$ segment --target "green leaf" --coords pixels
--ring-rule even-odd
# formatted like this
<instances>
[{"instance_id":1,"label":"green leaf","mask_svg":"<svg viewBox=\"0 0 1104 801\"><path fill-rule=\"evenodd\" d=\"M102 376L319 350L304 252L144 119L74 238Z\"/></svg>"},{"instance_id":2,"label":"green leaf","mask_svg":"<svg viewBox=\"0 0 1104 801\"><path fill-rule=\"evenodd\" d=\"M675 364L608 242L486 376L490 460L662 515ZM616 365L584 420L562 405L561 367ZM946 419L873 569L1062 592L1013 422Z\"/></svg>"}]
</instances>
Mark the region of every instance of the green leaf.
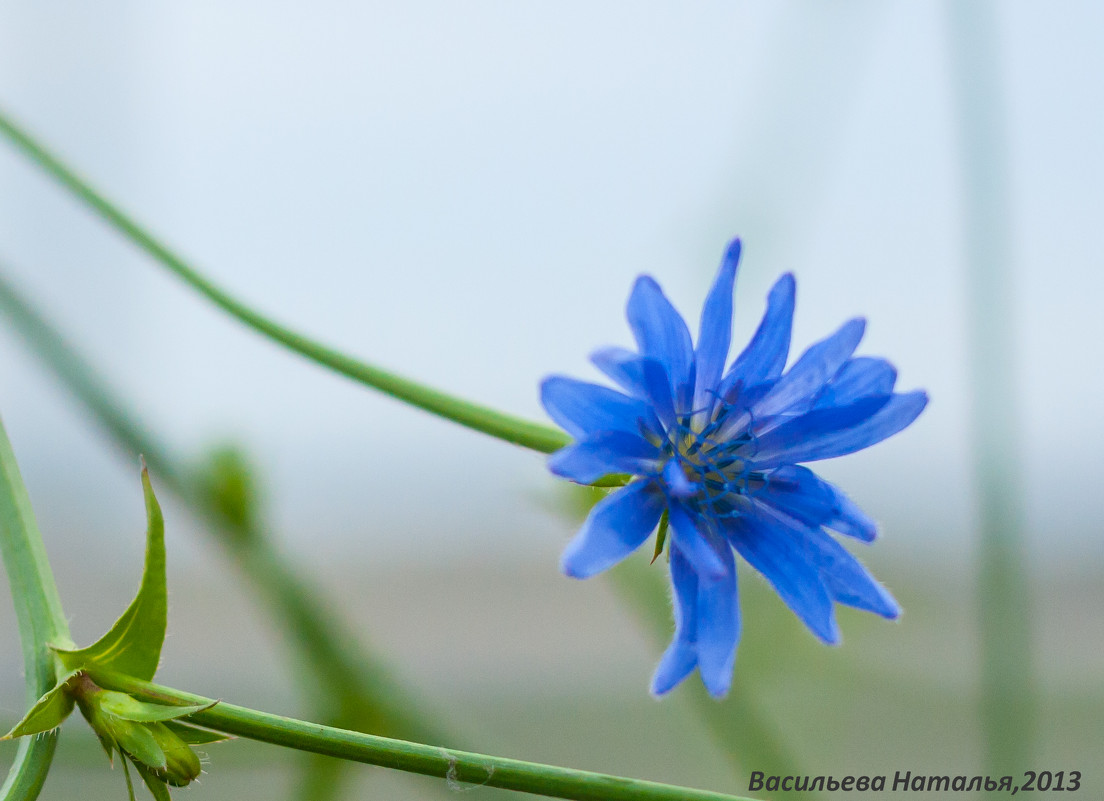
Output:
<instances>
[{"instance_id":1,"label":"green leaf","mask_svg":"<svg viewBox=\"0 0 1104 801\"><path fill-rule=\"evenodd\" d=\"M210 708L213 704L201 705L173 706L139 701L126 694L109 691L104 691L100 697L100 703L103 710L120 718L131 721L146 722L166 721L185 716Z\"/></svg>"},{"instance_id":2,"label":"green leaf","mask_svg":"<svg viewBox=\"0 0 1104 801\"><path fill-rule=\"evenodd\" d=\"M14 728L0 740L6 740L28 735L39 734L56 728L67 718L74 708L74 700L66 693L63 681L41 697Z\"/></svg>"},{"instance_id":3,"label":"green leaf","mask_svg":"<svg viewBox=\"0 0 1104 801\"><path fill-rule=\"evenodd\" d=\"M230 740L231 736L222 733L200 728L175 721L166 721L164 725L172 731L186 743L190 745L203 745Z\"/></svg>"},{"instance_id":4,"label":"green leaf","mask_svg":"<svg viewBox=\"0 0 1104 801\"><path fill-rule=\"evenodd\" d=\"M143 461L142 480L147 516L147 535L145 565L140 587L135 599L107 633L91 646L76 650L56 649L59 658L68 669L81 669L93 665L146 680L151 680L158 666L167 624L167 587L163 516L153 491L147 470Z\"/></svg>"}]
</instances>

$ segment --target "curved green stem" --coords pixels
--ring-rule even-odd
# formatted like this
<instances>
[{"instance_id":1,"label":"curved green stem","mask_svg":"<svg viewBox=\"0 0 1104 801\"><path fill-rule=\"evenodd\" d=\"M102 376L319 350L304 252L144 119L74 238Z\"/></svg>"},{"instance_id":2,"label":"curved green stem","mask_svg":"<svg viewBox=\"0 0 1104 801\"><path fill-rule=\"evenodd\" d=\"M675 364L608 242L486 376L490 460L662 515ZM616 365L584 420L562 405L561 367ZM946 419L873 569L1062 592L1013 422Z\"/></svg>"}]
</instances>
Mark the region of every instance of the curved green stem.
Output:
<instances>
[{"instance_id":1,"label":"curved green stem","mask_svg":"<svg viewBox=\"0 0 1104 801\"><path fill-rule=\"evenodd\" d=\"M445 779L452 782L489 786L554 797L590 801L751 801L742 797L461 751L358 733L301 721L220 702L208 709L191 716L189 721L221 732L296 749ZM91 671L92 679L101 686L130 694L142 700L173 705L212 704L210 699L109 672Z\"/></svg>"},{"instance_id":2,"label":"curved green stem","mask_svg":"<svg viewBox=\"0 0 1104 801\"><path fill-rule=\"evenodd\" d=\"M42 540L6 431L0 421L0 551L8 577L19 627L24 660L28 709L44 694L54 687L56 680L55 660L47 645L52 644L71 645L68 626ZM53 731L41 736L22 738L14 762L0 791L0 800L17 799L24 801L37 797L49 769L56 744L57 732Z\"/></svg>"},{"instance_id":3,"label":"curved green stem","mask_svg":"<svg viewBox=\"0 0 1104 801\"><path fill-rule=\"evenodd\" d=\"M51 153L7 115L0 111L0 131L26 155L131 241L212 302L253 329L313 361L404 402L494 437L541 452L550 453L569 443L570 439L560 430L500 412L485 406L461 399L353 358L288 328L242 303L201 275L183 259Z\"/></svg>"},{"instance_id":4,"label":"curved green stem","mask_svg":"<svg viewBox=\"0 0 1104 801\"><path fill-rule=\"evenodd\" d=\"M142 454L161 482L182 499L207 525L263 600L262 606L276 617L282 630L287 631L297 656L307 663L313 691L361 725L406 736L433 739L443 737L441 726L431 722L433 717L405 686L400 685L382 661L361 644L361 640L341 626L327 607L323 590L310 585L274 547L271 539L256 523L229 517L201 487L198 479L149 428L140 423L140 416L109 388L91 366L0 272L0 310L33 351L108 433L118 448L133 456Z\"/></svg>"}]
</instances>

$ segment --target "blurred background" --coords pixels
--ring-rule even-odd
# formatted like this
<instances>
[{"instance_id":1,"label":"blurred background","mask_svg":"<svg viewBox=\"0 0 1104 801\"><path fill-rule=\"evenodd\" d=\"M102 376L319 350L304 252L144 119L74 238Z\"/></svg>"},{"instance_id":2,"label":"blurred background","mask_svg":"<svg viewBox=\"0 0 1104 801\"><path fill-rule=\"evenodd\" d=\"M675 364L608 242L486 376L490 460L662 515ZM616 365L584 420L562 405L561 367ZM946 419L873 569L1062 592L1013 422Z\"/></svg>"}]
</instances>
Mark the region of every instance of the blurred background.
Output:
<instances>
[{"instance_id":1,"label":"blurred background","mask_svg":"<svg viewBox=\"0 0 1104 801\"><path fill-rule=\"evenodd\" d=\"M843 648L822 648L750 572L743 579L746 628L735 677L804 774L984 773L977 712L979 673L976 573L979 517L971 459L971 382L966 193L971 158L962 146L950 5L915 3L442 3L15 3L0 4L0 105L219 284L290 325L334 346L461 396L541 420L536 385L551 372L598 378L585 356L601 344L631 344L623 309L634 276L650 272L693 321L729 237L744 238L734 340L747 341L779 272L797 276L796 352L856 314L870 321L860 353L888 356L900 369L900 389L927 388L933 402L913 427L871 450L817 467L882 523L882 540L859 554L907 609L898 625L842 611ZM579 523L579 502L550 480L540 457L413 410L284 352L212 308L87 211L6 143L0 143L0 271L39 307L158 435L195 464L227 442L249 456L271 541L336 602L336 610L446 722L457 747L746 794L748 764L735 771L686 691L655 702L646 686L663 644L605 578L579 584L558 575L558 554ZM1022 480L1010 502L1021 506L1039 726L1029 770L1082 770L1085 794L1104 792L1094 769L1104 737L1104 558L1099 510L1104 272L1094 235L1104 201L1103 10L1097 3L996 4L993 28L1006 170L1007 254L999 282L1010 294L1012 384L1004 387L1017 427L1009 451ZM114 443L7 325L0 325L0 409L36 508L77 642L92 642L125 606L139 580L143 519L137 462ZM241 582L200 521L166 492L172 609L160 680L201 693L288 714L310 714L280 626ZM210 747L211 767L196 792L210 799L290 795L298 765L274 749L234 743ZM117 798L125 791L82 722L69 723L43 798ZM0 604L0 727L23 714L22 662L11 604ZM348 797L444 797L435 783L357 766L345 779Z\"/></svg>"}]
</instances>

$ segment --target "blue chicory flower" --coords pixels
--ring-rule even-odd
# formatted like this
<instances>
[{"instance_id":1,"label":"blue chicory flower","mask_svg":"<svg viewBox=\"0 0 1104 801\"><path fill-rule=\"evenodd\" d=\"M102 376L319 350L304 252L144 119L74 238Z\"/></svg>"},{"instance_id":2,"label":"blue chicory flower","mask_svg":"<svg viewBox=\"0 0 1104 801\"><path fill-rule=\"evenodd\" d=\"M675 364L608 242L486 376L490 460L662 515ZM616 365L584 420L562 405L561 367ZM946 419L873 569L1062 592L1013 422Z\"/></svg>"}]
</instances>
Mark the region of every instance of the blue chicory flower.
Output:
<instances>
[{"instance_id":1,"label":"blue chicory flower","mask_svg":"<svg viewBox=\"0 0 1104 801\"><path fill-rule=\"evenodd\" d=\"M675 635L654 673L651 690L658 695L668 692L697 667L710 694L721 698L730 686L740 628L734 550L765 577L795 614L825 643L839 643L835 601L893 619L901 612L895 600L825 529L869 542L876 538L876 525L841 492L798 463L840 456L875 444L908 426L928 403L925 392L893 393L896 369L884 359L852 356L864 332L864 319L851 319L832 335L812 346L786 371L795 295L793 275L783 274L769 292L766 312L750 343L726 370L730 344L733 288L741 247L737 239L729 247L705 303L696 349L686 324L650 276L637 278L626 313L640 352L608 347L592 354L592 361L621 391L561 376L548 377L541 385L541 400L549 415L576 440L549 457L552 473L585 485L611 474L630 474L634 478L598 503L562 556L563 573L584 579L611 567L639 547L659 525L661 538L670 523L669 563L674 595Z\"/></svg>"}]
</instances>

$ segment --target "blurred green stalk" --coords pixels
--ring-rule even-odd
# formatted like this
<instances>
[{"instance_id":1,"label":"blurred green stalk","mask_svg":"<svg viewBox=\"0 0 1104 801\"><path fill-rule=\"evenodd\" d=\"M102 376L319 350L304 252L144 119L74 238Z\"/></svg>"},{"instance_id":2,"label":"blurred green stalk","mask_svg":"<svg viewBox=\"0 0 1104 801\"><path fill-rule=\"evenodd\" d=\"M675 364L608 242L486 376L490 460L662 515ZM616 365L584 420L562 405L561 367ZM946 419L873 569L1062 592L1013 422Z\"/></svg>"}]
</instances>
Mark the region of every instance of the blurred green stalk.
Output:
<instances>
[{"instance_id":1,"label":"blurred green stalk","mask_svg":"<svg viewBox=\"0 0 1104 801\"><path fill-rule=\"evenodd\" d=\"M1011 243L1007 149L997 30L993 4L986 0L952 0L948 3L952 68L959 129L966 259L973 466L980 522L978 565L978 617L982 660L981 717L985 740L985 769L993 776L1013 774L1032 765L1037 701L1034 681L1030 586L1024 548L1021 428L1018 424L1013 311L1014 255Z\"/></svg>"}]
</instances>

